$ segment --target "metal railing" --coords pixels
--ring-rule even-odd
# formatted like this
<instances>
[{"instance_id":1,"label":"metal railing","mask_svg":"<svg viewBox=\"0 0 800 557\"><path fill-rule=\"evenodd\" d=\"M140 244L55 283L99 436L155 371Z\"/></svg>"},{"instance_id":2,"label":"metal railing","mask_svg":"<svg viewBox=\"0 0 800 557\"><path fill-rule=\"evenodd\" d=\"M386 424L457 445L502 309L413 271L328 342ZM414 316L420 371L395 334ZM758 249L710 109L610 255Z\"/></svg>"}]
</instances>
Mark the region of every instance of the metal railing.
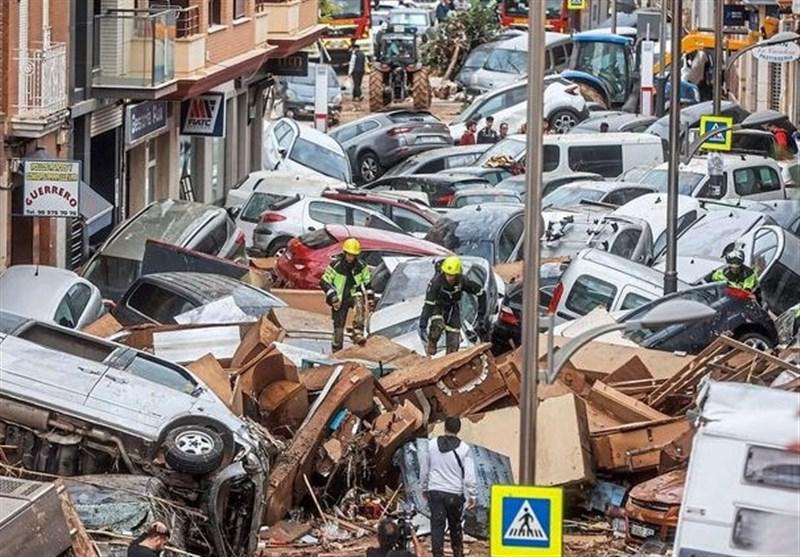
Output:
<instances>
[{"instance_id":1,"label":"metal railing","mask_svg":"<svg viewBox=\"0 0 800 557\"><path fill-rule=\"evenodd\" d=\"M198 4L185 8L179 9L177 14L176 31L176 38L187 38L200 33L200 13Z\"/></svg>"},{"instance_id":2,"label":"metal railing","mask_svg":"<svg viewBox=\"0 0 800 557\"><path fill-rule=\"evenodd\" d=\"M174 79L174 44L176 36L176 24L178 11L175 7L154 12L146 10L109 10L95 17L93 85L97 87L109 86L116 87L155 87Z\"/></svg>"},{"instance_id":3,"label":"metal railing","mask_svg":"<svg viewBox=\"0 0 800 557\"><path fill-rule=\"evenodd\" d=\"M67 83L67 48L65 43L55 43L46 48L17 50L17 55L16 59L19 64L20 74L19 98L16 107L20 116L44 116L55 113L66 108L68 103Z\"/></svg>"}]
</instances>

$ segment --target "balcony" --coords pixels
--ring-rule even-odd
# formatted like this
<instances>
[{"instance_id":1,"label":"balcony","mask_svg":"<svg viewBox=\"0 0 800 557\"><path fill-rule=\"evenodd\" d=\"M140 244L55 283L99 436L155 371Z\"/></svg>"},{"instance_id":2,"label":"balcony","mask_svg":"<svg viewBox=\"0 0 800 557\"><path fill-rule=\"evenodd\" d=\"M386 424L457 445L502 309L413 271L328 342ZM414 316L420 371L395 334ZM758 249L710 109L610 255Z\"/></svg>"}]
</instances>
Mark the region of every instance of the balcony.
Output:
<instances>
[{"instance_id":1,"label":"balcony","mask_svg":"<svg viewBox=\"0 0 800 557\"><path fill-rule=\"evenodd\" d=\"M171 8L157 10L110 10L95 17L94 51L95 57L92 78L94 96L139 99L158 99L176 90L175 61L175 46L178 29L179 9ZM181 19L182 33L192 32L191 21Z\"/></svg>"},{"instance_id":2,"label":"balcony","mask_svg":"<svg viewBox=\"0 0 800 557\"><path fill-rule=\"evenodd\" d=\"M270 13L269 34L269 43L279 48L272 56L281 57L292 54L312 44L319 39L326 26L318 23L319 11L319 0L256 0L256 11L264 11Z\"/></svg>"},{"instance_id":3,"label":"balcony","mask_svg":"<svg viewBox=\"0 0 800 557\"><path fill-rule=\"evenodd\" d=\"M16 113L11 116L10 121L12 134L21 137L40 137L59 127L66 113L68 98L66 82L67 78L67 48L65 44L59 43L38 48L18 49L16 55L18 73Z\"/></svg>"}]
</instances>

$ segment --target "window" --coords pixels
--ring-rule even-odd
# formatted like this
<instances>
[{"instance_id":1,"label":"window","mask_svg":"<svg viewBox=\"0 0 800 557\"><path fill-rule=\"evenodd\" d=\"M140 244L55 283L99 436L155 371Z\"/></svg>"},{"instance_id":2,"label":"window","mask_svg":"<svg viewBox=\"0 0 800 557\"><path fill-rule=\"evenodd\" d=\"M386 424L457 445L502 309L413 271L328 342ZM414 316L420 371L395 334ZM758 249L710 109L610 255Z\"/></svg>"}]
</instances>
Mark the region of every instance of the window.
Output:
<instances>
[{"instance_id":1,"label":"window","mask_svg":"<svg viewBox=\"0 0 800 557\"><path fill-rule=\"evenodd\" d=\"M527 100L527 86L523 87L518 87L511 90L506 93L507 97L508 97L507 102L508 102L507 106L513 106L517 104L521 103Z\"/></svg>"},{"instance_id":2,"label":"window","mask_svg":"<svg viewBox=\"0 0 800 557\"><path fill-rule=\"evenodd\" d=\"M587 275L581 275L575 282L570 292L566 301L566 308L574 312L579 315L585 315L597 307L602 305L607 311L611 307L617 291L616 287L609 283Z\"/></svg>"},{"instance_id":3,"label":"window","mask_svg":"<svg viewBox=\"0 0 800 557\"><path fill-rule=\"evenodd\" d=\"M735 191L738 196L746 196L775 191L779 191L781 187L780 177L774 169L767 167L755 167L740 169L733 172L733 178Z\"/></svg>"},{"instance_id":4,"label":"window","mask_svg":"<svg viewBox=\"0 0 800 557\"><path fill-rule=\"evenodd\" d=\"M150 283L141 283L128 300L127 306L145 316L161 324L175 324L174 317L195 307L191 302L180 296Z\"/></svg>"},{"instance_id":5,"label":"window","mask_svg":"<svg viewBox=\"0 0 800 557\"><path fill-rule=\"evenodd\" d=\"M290 155L290 159L319 173L345 182L350 182L350 172L349 161L343 156L329 149L322 147L302 138L298 138L295 142Z\"/></svg>"},{"instance_id":6,"label":"window","mask_svg":"<svg viewBox=\"0 0 800 557\"><path fill-rule=\"evenodd\" d=\"M312 219L323 224L347 224L346 219L346 206L324 202L311 202L309 205L309 214Z\"/></svg>"},{"instance_id":7,"label":"window","mask_svg":"<svg viewBox=\"0 0 800 557\"><path fill-rule=\"evenodd\" d=\"M696 210L692 210L678 217L677 233L677 237L680 237L686 229L690 227L697 220L698 215ZM653 257L658 257L666 247L667 237L665 229L659 236L654 243L653 252Z\"/></svg>"},{"instance_id":8,"label":"window","mask_svg":"<svg viewBox=\"0 0 800 557\"><path fill-rule=\"evenodd\" d=\"M779 314L789 309L792 304L791 300L796 300L797 292L800 292L800 276L788 268L780 260L775 262L768 272L761 278L759 286L763 297L772 311L777 314Z\"/></svg>"},{"instance_id":9,"label":"window","mask_svg":"<svg viewBox=\"0 0 800 557\"><path fill-rule=\"evenodd\" d=\"M735 516L732 540L732 546L746 550L751 555L777 555L788 554L785 548L795 548L800 546L800 530L797 526L797 517L790 514L782 514L752 509L738 508Z\"/></svg>"},{"instance_id":10,"label":"window","mask_svg":"<svg viewBox=\"0 0 800 557\"><path fill-rule=\"evenodd\" d=\"M114 350L114 346L73 334L39 324L35 324L21 332L18 337L53 350L70 354L74 356L99 362L104 361Z\"/></svg>"},{"instance_id":11,"label":"window","mask_svg":"<svg viewBox=\"0 0 800 557\"><path fill-rule=\"evenodd\" d=\"M722 199L727 194L727 175L723 173L719 184L714 184L711 177L705 182L698 192L697 197L712 199Z\"/></svg>"},{"instance_id":12,"label":"window","mask_svg":"<svg viewBox=\"0 0 800 557\"><path fill-rule=\"evenodd\" d=\"M358 124L356 128L357 130L356 134L357 136L377 128L379 127L379 123L371 120Z\"/></svg>"},{"instance_id":13,"label":"window","mask_svg":"<svg viewBox=\"0 0 800 557\"><path fill-rule=\"evenodd\" d=\"M744 474L744 480L748 482L768 486L800 490L800 454L793 453L779 449L755 446L750 446L748 450Z\"/></svg>"},{"instance_id":14,"label":"window","mask_svg":"<svg viewBox=\"0 0 800 557\"><path fill-rule=\"evenodd\" d=\"M628 293L625 297L620 308L622 310L627 310L634 309L643 305L651 301L652 300L648 298L635 293Z\"/></svg>"},{"instance_id":15,"label":"window","mask_svg":"<svg viewBox=\"0 0 800 557\"><path fill-rule=\"evenodd\" d=\"M646 193L650 193L649 190L638 188L622 188L624 189L617 190L609 194L604 201L617 206L621 206L638 197Z\"/></svg>"},{"instance_id":16,"label":"window","mask_svg":"<svg viewBox=\"0 0 800 557\"><path fill-rule=\"evenodd\" d=\"M197 385L194 381L177 370L170 367L162 363L143 355L137 354L125 369L129 373L147 380L184 393L189 394L193 392Z\"/></svg>"},{"instance_id":17,"label":"window","mask_svg":"<svg viewBox=\"0 0 800 557\"><path fill-rule=\"evenodd\" d=\"M351 125L338 129L330 135L338 142L342 143L346 142L354 138L358 135L358 131L359 125Z\"/></svg>"},{"instance_id":18,"label":"window","mask_svg":"<svg viewBox=\"0 0 800 557\"><path fill-rule=\"evenodd\" d=\"M67 302L76 321L79 321L84 312L91 297L91 291L90 287L84 284L76 284L67 292Z\"/></svg>"},{"instance_id":19,"label":"window","mask_svg":"<svg viewBox=\"0 0 800 557\"><path fill-rule=\"evenodd\" d=\"M227 222L222 220L210 229L202 230L199 236L199 240L193 249L201 253L213 255L217 254L226 242L228 237Z\"/></svg>"},{"instance_id":20,"label":"window","mask_svg":"<svg viewBox=\"0 0 800 557\"><path fill-rule=\"evenodd\" d=\"M304 234L298 238L303 245L311 249L321 249L337 243L337 239L324 229L314 231Z\"/></svg>"},{"instance_id":21,"label":"window","mask_svg":"<svg viewBox=\"0 0 800 557\"><path fill-rule=\"evenodd\" d=\"M241 19L247 16L246 10L247 0L234 0L234 19Z\"/></svg>"},{"instance_id":22,"label":"window","mask_svg":"<svg viewBox=\"0 0 800 557\"><path fill-rule=\"evenodd\" d=\"M222 0L208 0L208 27L218 26L223 24L222 19Z\"/></svg>"},{"instance_id":23,"label":"window","mask_svg":"<svg viewBox=\"0 0 800 557\"><path fill-rule=\"evenodd\" d=\"M641 229L637 228L629 228L621 231L614 240L609 252L627 259L632 259L641 235Z\"/></svg>"},{"instance_id":24,"label":"window","mask_svg":"<svg viewBox=\"0 0 800 557\"><path fill-rule=\"evenodd\" d=\"M772 229L761 229L754 237L751 256L751 266L759 273L763 272L772 261L777 252L779 242L777 234Z\"/></svg>"},{"instance_id":25,"label":"window","mask_svg":"<svg viewBox=\"0 0 800 557\"><path fill-rule=\"evenodd\" d=\"M445 163L447 168L456 168L461 167L468 166L475 162L479 156L478 152L473 154L469 154L457 155L449 157L445 159Z\"/></svg>"},{"instance_id":26,"label":"window","mask_svg":"<svg viewBox=\"0 0 800 557\"><path fill-rule=\"evenodd\" d=\"M261 216L265 211L272 210L276 210L279 205L282 209L291 205L288 201L297 200L297 198L288 198L283 195L271 193L256 192L252 194L242 209L240 216L241 220L245 222L255 223L259 222Z\"/></svg>"},{"instance_id":27,"label":"window","mask_svg":"<svg viewBox=\"0 0 800 557\"><path fill-rule=\"evenodd\" d=\"M427 174L439 172L440 170L444 170L445 166L445 160L441 159L436 159L426 163L420 166L416 172L416 173L421 174Z\"/></svg>"},{"instance_id":28,"label":"window","mask_svg":"<svg viewBox=\"0 0 800 557\"><path fill-rule=\"evenodd\" d=\"M57 307L54 317L54 321L59 325L70 328L74 328L77 324L78 316L72 314L72 312L68 302L68 296L65 295Z\"/></svg>"},{"instance_id":29,"label":"window","mask_svg":"<svg viewBox=\"0 0 800 557\"><path fill-rule=\"evenodd\" d=\"M569 168L574 171L593 172L601 175L605 177L615 177L622 173L623 169L622 158L622 147L619 145L593 145L591 146L577 146L568 148L568 160Z\"/></svg>"},{"instance_id":30,"label":"window","mask_svg":"<svg viewBox=\"0 0 800 557\"><path fill-rule=\"evenodd\" d=\"M527 71L527 52L504 49L496 49L491 53L486 62L485 69L503 73L522 74Z\"/></svg>"},{"instance_id":31,"label":"window","mask_svg":"<svg viewBox=\"0 0 800 557\"><path fill-rule=\"evenodd\" d=\"M552 145L545 145L543 148L543 172L552 172L558 168L560 161L560 150L558 146Z\"/></svg>"},{"instance_id":32,"label":"window","mask_svg":"<svg viewBox=\"0 0 800 557\"><path fill-rule=\"evenodd\" d=\"M395 206L392 211L392 220L402 229L407 232L412 234L417 233L427 233L430 229L432 225L420 216L409 210Z\"/></svg>"},{"instance_id":33,"label":"window","mask_svg":"<svg viewBox=\"0 0 800 557\"><path fill-rule=\"evenodd\" d=\"M506 224L501 233L498 241L497 260L498 263L505 263L510 257L524 231L524 221L522 216L515 216Z\"/></svg>"},{"instance_id":34,"label":"window","mask_svg":"<svg viewBox=\"0 0 800 557\"><path fill-rule=\"evenodd\" d=\"M566 65L567 59L567 53L562 45L558 45L550 49L553 57L553 66L556 68Z\"/></svg>"}]
</instances>

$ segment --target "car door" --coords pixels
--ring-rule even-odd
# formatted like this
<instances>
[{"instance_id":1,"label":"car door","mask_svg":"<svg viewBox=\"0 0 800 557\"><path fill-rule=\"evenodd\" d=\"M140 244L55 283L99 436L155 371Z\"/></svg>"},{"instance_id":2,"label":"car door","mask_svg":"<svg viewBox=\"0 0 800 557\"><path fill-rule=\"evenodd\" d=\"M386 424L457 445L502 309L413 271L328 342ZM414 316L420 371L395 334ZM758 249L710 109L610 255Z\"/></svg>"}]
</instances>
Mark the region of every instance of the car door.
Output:
<instances>
[{"instance_id":1,"label":"car door","mask_svg":"<svg viewBox=\"0 0 800 557\"><path fill-rule=\"evenodd\" d=\"M733 171L733 181L735 196L755 200L764 200L783 199L785 196L782 190L780 174L774 168L766 166L756 166L752 167L738 169Z\"/></svg>"},{"instance_id":2,"label":"car door","mask_svg":"<svg viewBox=\"0 0 800 557\"><path fill-rule=\"evenodd\" d=\"M523 215L515 215L503 226L496 240L495 261L491 264L500 264L510 262L512 257L524 231L524 222Z\"/></svg>"}]
</instances>

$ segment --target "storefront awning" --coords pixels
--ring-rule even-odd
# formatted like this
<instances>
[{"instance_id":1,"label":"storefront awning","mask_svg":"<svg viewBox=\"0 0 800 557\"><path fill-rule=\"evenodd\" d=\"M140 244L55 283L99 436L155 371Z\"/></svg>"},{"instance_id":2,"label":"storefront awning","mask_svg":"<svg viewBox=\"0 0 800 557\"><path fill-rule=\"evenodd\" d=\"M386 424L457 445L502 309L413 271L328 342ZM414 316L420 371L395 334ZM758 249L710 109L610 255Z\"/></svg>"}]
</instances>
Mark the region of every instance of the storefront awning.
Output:
<instances>
[{"instance_id":1,"label":"storefront awning","mask_svg":"<svg viewBox=\"0 0 800 557\"><path fill-rule=\"evenodd\" d=\"M85 224L87 229L87 235L90 237L104 228L112 224L113 218L113 205L110 203L83 181L81 180L79 193L80 199L80 211L85 220Z\"/></svg>"}]
</instances>

